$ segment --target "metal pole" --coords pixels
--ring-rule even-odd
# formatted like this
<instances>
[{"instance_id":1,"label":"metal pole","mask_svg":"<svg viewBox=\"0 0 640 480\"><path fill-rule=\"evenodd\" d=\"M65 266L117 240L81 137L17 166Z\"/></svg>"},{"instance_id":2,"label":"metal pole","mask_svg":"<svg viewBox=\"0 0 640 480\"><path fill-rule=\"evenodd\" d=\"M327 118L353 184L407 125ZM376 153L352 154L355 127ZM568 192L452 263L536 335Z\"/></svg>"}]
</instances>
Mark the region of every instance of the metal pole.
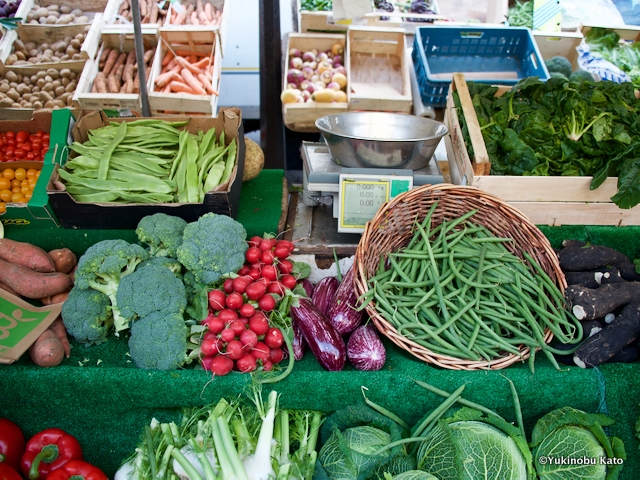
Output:
<instances>
[{"instance_id":1,"label":"metal pole","mask_svg":"<svg viewBox=\"0 0 640 480\"><path fill-rule=\"evenodd\" d=\"M143 117L149 117L151 116L148 98L146 72L144 58L144 48L142 39L140 10L139 8L139 0L131 0L132 17L134 28L134 39L136 54L136 58L138 66L139 86Z\"/></svg>"}]
</instances>

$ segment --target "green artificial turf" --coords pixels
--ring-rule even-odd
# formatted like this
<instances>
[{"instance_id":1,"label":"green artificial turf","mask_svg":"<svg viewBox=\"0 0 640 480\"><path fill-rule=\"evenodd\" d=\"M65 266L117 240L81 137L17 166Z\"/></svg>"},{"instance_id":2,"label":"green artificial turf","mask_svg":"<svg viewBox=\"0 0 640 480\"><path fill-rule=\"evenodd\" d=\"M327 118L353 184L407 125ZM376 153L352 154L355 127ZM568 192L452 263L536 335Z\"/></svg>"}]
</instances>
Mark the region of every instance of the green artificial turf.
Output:
<instances>
[{"instance_id":1,"label":"green artificial turf","mask_svg":"<svg viewBox=\"0 0 640 480\"><path fill-rule=\"evenodd\" d=\"M72 355L56 368L46 369L35 367L26 355L15 364L0 366L0 416L7 417L21 425L27 437L46 427L63 428L76 436L84 447L86 459L99 466L111 477L122 462L134 450L144 427L154 417L162 421L179 420L181 407L200 406L217 401L221 396L233 396L246 392L252 382L249 375L233 373L225 377L214 378L207 372L190 367L174 371L148 371L135 368L127 354L127 336L125 332L120 338L112 337L104 344L88 348L73 343ZM317 409L329 412L346 405L363 401L361 386L367 387L370 399L394 412L411 424L440 403L439 398L417 386L411 379L421 380L451 392L465 382L464 397L493 409L510 421L516 421L507 377L513 380L519 393L525 426L529 435L536 420L549 411L567 405L587 411L607 413L617 421L608 431L624 440L628 456L620 479L640 479L640 452L634 429L640 413L640 363L604 365L596 370L565 367L559 372L540 354L536 361L536 371L532 375L526 364L517 364L500 371L451 371L427 365L386 340L387 361L383 370L376 372L360 372L347 365L342 372L325 372L308 352L284 381L270 386L281 393L281 406L291 408ZM266 171L243 189L238 220L246 226L248 236L276 231L281 211L282 171ZM554 247L559 247L562 240L570 238L608 245L633 258L640 258L640 227L569 227L540 227ZM36 231L7 228L7 237L34 243L46 249L68 246L78 254L97 241L108 237L136 241L133 231L111 230L81 231L60 229Z\"/></svg>"}]
</instances>

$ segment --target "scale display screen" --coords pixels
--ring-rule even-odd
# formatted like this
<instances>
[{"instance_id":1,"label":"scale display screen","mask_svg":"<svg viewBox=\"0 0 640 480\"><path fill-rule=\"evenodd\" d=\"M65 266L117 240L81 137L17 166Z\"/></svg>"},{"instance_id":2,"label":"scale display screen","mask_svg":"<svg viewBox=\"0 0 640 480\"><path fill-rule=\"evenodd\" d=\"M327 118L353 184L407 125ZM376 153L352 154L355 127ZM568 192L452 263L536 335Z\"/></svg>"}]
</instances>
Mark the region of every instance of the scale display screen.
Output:
<instances>
[{"instance_id":1,"label":"scale display screen","mask_svg":"<svg viewBox=\"0 0 640 480\"><path fill-rule=\"evenodd\" d=\"M353 233L363 232L367 222L371 220L383 204L400 193L410 190L413 184L413 177L408 177L365 175L352 175L340 174L338 232Z\"/></svg>"}]
</instances>

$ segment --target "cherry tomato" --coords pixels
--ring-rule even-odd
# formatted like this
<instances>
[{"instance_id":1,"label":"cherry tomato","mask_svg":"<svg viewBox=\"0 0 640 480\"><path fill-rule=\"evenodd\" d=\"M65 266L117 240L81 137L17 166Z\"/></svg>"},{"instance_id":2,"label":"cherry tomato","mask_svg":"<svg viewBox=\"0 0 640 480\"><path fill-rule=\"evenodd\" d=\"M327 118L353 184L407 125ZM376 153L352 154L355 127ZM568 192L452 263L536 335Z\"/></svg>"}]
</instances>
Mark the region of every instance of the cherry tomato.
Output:
<instances>
[{"instance_id":1,"label":"cherry tomato","mask_svg":"<svg viewBox=\"0 0 640 480\"><path fill-rule=\"evenodd\" d=\"M16 148L14 151L14 156L17 158L21 159L25 157L26 156L26 152L22 149L20 148Z\"/></svg>"},{"instance_id":2,"label":"cherry tomato","mask_svg":"<svg viewBox=\"0 0 640 480\"><path fill-rule=\"evenodd\" d=\"M30 143L26 142L22 144L21 143L20 148L28 152L32 151L32 146Z\"/></svg>"},{"instance_id":3,"label":"cherry tomato","mask_svg":"<svg viewBox=\"0 0 640 480\"><path fill-rule=\"evenodd\" d=\"M44 133L42 136L44 142L46 140L47 143L49 143L50 135L48 133Z\"/></svg>"},{"instance_id":4,"label":"cherry tomato","mask_svg":"<svg viewBox=\"0 0 640 480\"><path fill-rule=\"evenodd\" d=\"M6 138L11 139L15 139L16 135L15 132L11 131L7 131L6 134Z\"/></svg>"},{"instance_id":5,"label":"cherry tomato","mask_svg":"<svg viewBox=\"0 0 640 480\"><path fill-rule=\"evenodd\" d=\"M35 156L34 155L32 152L28 152L25 157L26 160L35 160Z\"/></svg>"}]
</instances>

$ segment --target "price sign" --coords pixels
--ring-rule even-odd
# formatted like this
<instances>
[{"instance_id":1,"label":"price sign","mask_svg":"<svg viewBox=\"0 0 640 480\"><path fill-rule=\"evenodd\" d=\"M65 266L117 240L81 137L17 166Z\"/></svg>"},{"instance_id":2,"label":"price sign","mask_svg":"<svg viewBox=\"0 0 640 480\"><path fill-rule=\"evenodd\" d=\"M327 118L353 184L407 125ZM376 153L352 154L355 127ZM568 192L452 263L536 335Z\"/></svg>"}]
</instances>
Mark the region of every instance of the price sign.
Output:
<instances>
[{"instance_id":1,"label":"price sign","mask_svg":"<svg viewBox=\"0 0 640 480\"><path fill-rule=\"evenodd\" d=\"M363 233L366 223L372 219L383 204L397 195L412 188L413 177L340 174L340 196L338 222L338 231L345 233Z\"/></svg>"}]
</instances>

